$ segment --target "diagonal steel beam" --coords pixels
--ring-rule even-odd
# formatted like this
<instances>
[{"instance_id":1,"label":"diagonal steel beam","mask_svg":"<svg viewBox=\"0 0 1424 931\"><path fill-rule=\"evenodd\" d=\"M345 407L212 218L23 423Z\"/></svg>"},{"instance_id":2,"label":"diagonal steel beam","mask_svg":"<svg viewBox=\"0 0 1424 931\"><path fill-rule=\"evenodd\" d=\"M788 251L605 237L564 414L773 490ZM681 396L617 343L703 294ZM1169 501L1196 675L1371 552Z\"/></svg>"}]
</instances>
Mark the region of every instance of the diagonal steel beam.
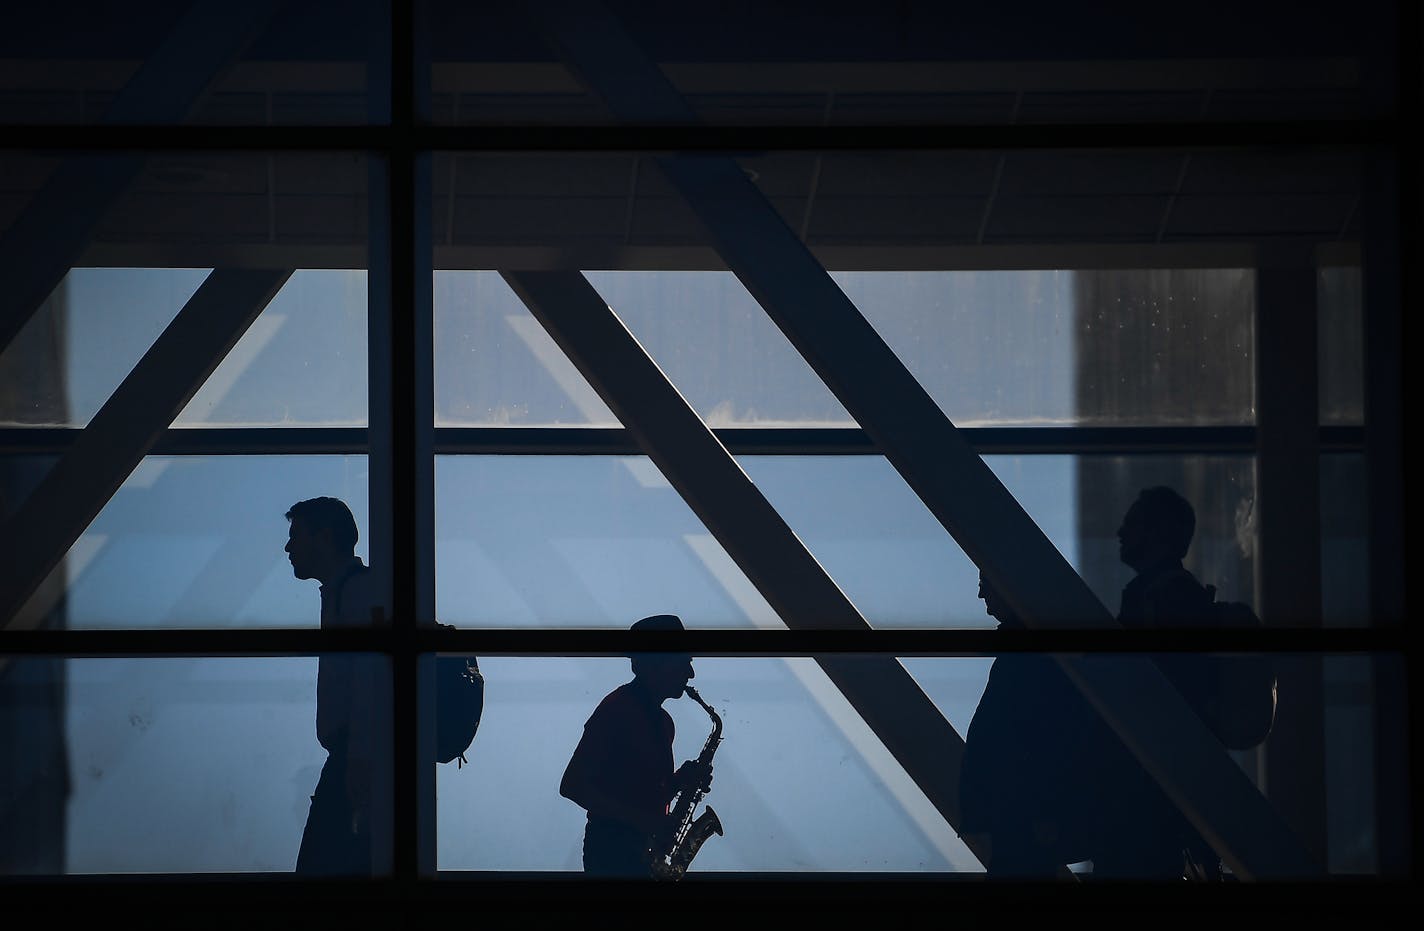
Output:
<instances>
[{"instance_id":1,"label":"diagonal steel beam","mask_svg":"<svg viewBox=\"0 0 1424 931\"><path fill-rule=\"evenodd\" d=\"M948 531L1023 617L1043 626L1111 626L1116 622L1088 587L961 436L950 421L731 157L680 155L657 158L658 165L707 230L713 247ZM580 79L623 123L696 125L700 119L666 77L627 34L619 21L597 0L535 0L529 6L541 28ZM1031 578L1023 585L1026 566L1035 567Z\"/></svg>"},{"instance_id":2,"label":"diagonal steel beam","mask_svg":"<svg viewBox=\"0 0 1424 931\"><path fill-rule=\"evenodd\" d=\"M659 158L661 169L701 221L718 253L930 510L1030 627L1114 628L1116 621L866 320L730 156L690 155ZM1059 655L1064 670L1164 790L1241 878L1298 878L1323 872L1181 697L1146 657ZM538 0L530 5L541 29L576 75L623 123L696 125L698 117L659 69L598 0Z\"/></svg>"},{"instance_id":3,"label":"diagonal steel beam","mask_svg":"<svg viewBox=\"0 0 1424 931\"><path fill-rule=\"evenodd\" d=\"M0 352L4 351L81 255L98 223L143 167L144 155L138 152L117 152L95 157L70 159L62 162L13 223L0 236L0 280L6 283L0 298ZM163 125L179 122L189 115L203 96L283 4L278 0L229 3L222 0L196 1L176 23L160 47L139 68L107 108L102 123L113 125Z\"/></svg>"},{"instance_id":4,"label":"diagonal steel beam","mask_svg":"<svg viewBox=\"0 0 1424 931\"><path fill-rule=\"evenodd\" d=\"M212 272L44 479L25 500L0 531L0 629L9 628L23 606L250 325L292 274L292 270L251 270L217 269Z\"/></svg>"},{"instance_id":5,"label":"diagonal steel beam","mask_svg":"<svg viewBox=\"0 0 1424 931\"><path fill-rule=\"evenodd\" d=\"M867 630L870 626L742 469L580 272L503 272L505 279L752 583L790 628ZM951 826L959 830L958 772L964 741L894 656L817 656L820 665Z\"/></svg>"}]
</instances>

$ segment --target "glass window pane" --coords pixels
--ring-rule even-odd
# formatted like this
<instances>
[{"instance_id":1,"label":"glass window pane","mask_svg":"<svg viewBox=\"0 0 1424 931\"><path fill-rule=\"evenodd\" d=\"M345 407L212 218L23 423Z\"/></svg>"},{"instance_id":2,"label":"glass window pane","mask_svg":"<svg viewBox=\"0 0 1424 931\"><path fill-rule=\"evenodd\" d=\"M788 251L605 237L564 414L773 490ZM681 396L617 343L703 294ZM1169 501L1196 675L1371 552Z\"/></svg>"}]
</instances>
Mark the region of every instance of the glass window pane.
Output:
<instances>
[{"instance_id":1,"label":"glass window pane","mask_svg":"<svg viewBox=\"0 0 1424 931\"><path fill-rule=\"evenodd\" d=\"M31 873L230 872L281 873L293 870L312 794L326 755L313 734L317 667L315 657L45 659L5 656L0 732L28 748L3 775L9 799L25 798L32 806L4 812L13 828L0 835L6 874ZM700 872L892 873L979 872L981 863L857 711L857 703L875 698L852 684L849 694L835 687L816 658L697 658L695 686L722 722L711 788L702 802L714 807L726 833L708 838L691 868ZM603 696L632 678L627 661L613 658L481 657L481 669L492 685L467 765L438 767L439 870L576 873L581 869L582 809L559 795L559 781L587 718ZM1326 656L1322 667L1326 779L1295 788L1321 800L1309 816L1330 822L1329 876L1348 877L1376 874L1375 690L1387 656ZM988 723L990 658L915 657L899 661L960 736ZM674 761L697 757L715 728L710 717L688 699L664 703L675 724ZM1229 755L1264 793L1270 791L1256 749ZM995 688L1030 705L1045 693L1023 693L1001 682ZM1038 743L1023 752L1049 752Z\"/></svg>"},{"instance_id":2,"label":"glass window pane","mask_svg":"<svg viewBox=\"0 0 1424 931\"><path fill-rule=\"evenodd\" d=\"M438 456L436 462L436 601L439 620L458 626L523 627L623 627L644 615L677 613L690 625L714 627L781 626L773 610L748 587L740 570L650 461L641 457L490 457Z\"/></svg>"},{"instance_id":3,"label":"glass window pane","mask_svg":"<svg viewBox=\"0 0 1424 931\"><path fill-rule=\"evenodd\" d=\"M726 272L588 272L588 279L684 397L710 427L777 426L854 426L854 421L734 275Z\"/></svg>"},{"instance_id":4,"label":"glass window pane","mask_svg":"<svg viewBox=\"0 0 1424 931\"><path fill-rule=\"evenodd\" d=\"M1121 604L1121 591L1133 574L1121 561L1118 530L1129 507L1142 489L1163 484L1175 490L1191 504L1195 513L1195 531L1183 565L1203 583L1215 585L1220 598L1260 605L1255 583L1257 538L1255 462L1251 456L1192 456L1138 455L1130 456L1085 456L1078 459L1076 482L1079 543L1078 572L1115 616Z\"/></svg>"},{"instance_id":5,"label":"glass window pane","mask_svg":"<svg viewBox=\"0 0 1424 931\"><path fill-rule=\"evenodd\" d=\"M40 617L59 607L70 628L317 627L320 607L317 583L296 580L285 552L289 526L283 515L296 501L319 496L341 497L353 512L360 536L355 552L364 559L368 557L367 464L365 456L231 456L209 457L146 457L81 535L23 612Z\"/></svg>"},{"instance_id":6,"label":"glass window pane","mask_svg":"<svg viewBox=\"0 0 1424 931\"><path fill-rule=\"evenodd\" d=\"M0 657L7 664L0 728L6 746L18 749L16 727L32 753L19 753L5 770L6 819L29 830L0 833L5 872L58 872L72 875L143 873L289 873L294 870L314 791L327 756L315 733L317 657L93 658L58 660ZM60 805L17 813L7 803L17 798L44 800L46 788L58 789ZM388 668L379 658L356 655L376 672ZM63 858L35 856L58 842ZM27 862L42 869L12 869Z\"/></svg>"},{"instance_id":7,"label":"glass window pane","mask_svg":"<svg viewBox=\"0 0 1424 931\"><path fill-rule=\"evenodd\" d=\"M620 627L650 613L677 613L690 625L723 628L782 625L780 618L651 462L641 457L565 456L442 456L437 459L437 610L443 621L461 626L521 627L528 626ZM746 456L739 462L806 547L873 627L946 628L991 626L978 595L978 569L884 459L872 456ZM1254 603L1254 469L1251 457L1112 456L986 456L993 472L1114 616L1131 571L1119 560L1117 529L1138 491L1153 484L1170 484L1194 504L1198 527L1185 565L1224 597Z\"/></svg>"},{"instance_id":8,"label":"glass window pane","mask_svg":"<svg viewBox=\"0 0 1424 931\"><path fill-rule=\"evenodd\" d=\"M436 426L551 426L555 425L618 426L618 420L496 271L436 271L434 278L434 397Z\"/></svg>"},{"instance_id":9,"label":"glass window pane","mask_svg":"<svg viewBox=\"0 0 1424 931\"><path fill-rule=\"evenodd\" d=\"M366 288L364 271L298 271L254 321L175 420L174 426L364 425L366 418ZM89 422L209 274L207 269L125 268L79 268L71 271L0 361L8 370L41 368L35 350L45 334L61 334L40 374L59 381L52 389L12 393L1 411L11 424L83 426ZM6 384L20 383L18 372Z\"/></svg>"},{"instance_id":10,"label":"glass window pane","mask_svg":"<svg viewBox=\"0 0 1424 931\"><path fill-rule=\"evenodd\" d=\"M1169 425L1246 424L1254 421L1254 273L1245 269L1180 269L1166 270L1078 271L1073 282L1077 309L1075 367L1076 422L1086 425Z\"/></svg>"},{"instance_id":11,"label":"glass window pane","mask_svg":"<svg viewBox=\"0 0 1424 931\"><path fill-rule=\"evenodd\" d=\"M977 861L812 658L696 658L694 686L723 720L722 741L713 757L714 781L704 801L718 813L726 834L709 837L691 869L709 872L936 872L977 869ZM580 872L585 812L558 793L561 777L590 714L607 693L632 679L627 659L482 657L479 663L489 685L486 707L466 767L438 769L438 869ZM696 758L713 729L709 716L689 699L664 703L675 724L674 760Z\"/></svg>"},{"instance_id":12,"label":"glass window pane","mask_svg":"<svg viewBox=\"0 0 1424 931\"><path fill-rule=\"evenodd\" d=\"M1246 270L835 272L831 276L950 418L958 426L1244 424L1253 421L1253 276ZM643 272L587 272L588 279L709 427L854 426L854 421L743 286L727 271ZM436 423L443 426L525 425L616 425L616 418L495 272L436 272Z\"/></svg>"},{"instance_id":13,"label":"glass window pane","mask_svg":"<svg viewBox=\"0 0 1424 931\"><path fill-rule=\"evenodd\" d=\"M367 422L367 283L365 270L299 270L292 276L212 374L174 422L174 426L365 426Z\"/></svg>"},{"instance_id":14,"label":"glass window pane","mask_svg":"<svg viewBox=\"0 0 1424 931\"><path fill-rule=\"evenodd\" d=\"M713 756L713 782L694 815L713 809L725 832L708 836L688 870L699 873L787 875L848 872L872 875L980 873L985 867L961 837L960 825L951 825L909 770L896 760L859 711L877 698L851 675L847 691L836 687L816 657L694 657L692 683L723 724ZM634 677L625 659L486 656L479 663L491 687L467 766L438 769L438 870L581 875L586 810L560 793L561 780L595 706ZM1054 666L1048 655L1015 653L999 657L854 658L871 666L882 661L902 666L955 731L988 753L1003 752L1004 762L986 764L1012 788L1035 786L1044 797L1067 790L1069 805L1090 810L1093 785L1140 789L1153 784L1102 722L1083 704L1064 678L1054 687L1044 678ZM1318 800L1304 816L1330 825L1330 863L1320 878L1374 875L1374 680L1384 656L1326 656L1322 665L1326 772L1323 781L1304 770L1267 783L1262 747L1223 752L1222 763L1238 767L1263 796L1280 789ZM672 766L697 757L716 728L710 716L688 698L662 702L673 721ZM1073 863L1074 870L1102 880L1126 880L1110 853ZM1007 716L1039 715L1036 726L995 734ZM1055 723L1083 739L1072 751L1053 747ZM1112 795L1107 807L1144 812L1124 794ZM1084 783L1076 783L1064 752L1089 771ZM1283 685L1280 702L1312 701ZM1026 677L1012 674L1025 661L1043 674ZM1100 658L1105 671L1136 658ZM993 798L971 794L983 816ZM1180 847L1165 846L1181 868ZM1034 768L1057 753L1057 765ZM1283 654L1279 665L1306 659Z\"/></svg>"},{"instance_id":15,"label":"glass window pane","mask_svg":"<svg viewBox=\"0 0 1424 931\"><path fill-rule=\"evenodd\" d=\"M366 211L367 159L350 153L233 155L225 153L103 155L67 153L61 157L4 156L0 219L16 303L10 318L21 329L0 354L0 425L86 426L215 269L296 269L245 330L173 422L181 426L360 425L366 423ZM237 326L245 307L226 308ZM181 399L185 384L167 387Z\"/></svg>"},{"instance_id":16,"label":"glass window pane","mask_svg":"<svg viewBox=\"0 0 1424 931\"><path fill-rule=\"evenodd\" d=\"M986 627L994 625L978 595L978 569L884 458L873 456L837 457L745 456L739 460L753 481L872 626L884 628ZM1069 456L992 456L984 458L994 473L1071 564L1078 562L1077 503L1074 493L1077 463Z\"/></svg>"},{"instance_id":17,"label":"glass window pane","mask_svg":"<svg viewBox=\"0 0 1424 931\"><path fill-rule=\"evenodd\" d=\"M740 217L765 216L768 222L723 228L665 172L672 167L709 183L714 165L641 155L552 154L538 158L469 152L443 153L435 164L431 230L436 240L437 418L446 425L613 424L612 417L503 285L480 268L580 269L698 412L713 426L853 425L852 419L727 265L722 236L751 237L760 250L795 249L778 230L788 229L812 254L952 420L961 425L1234 426L1254 423L1254 248L1249 244L1283 237L1352 242L1361 185L1357 154L1143 149L1132 151L783 152L729 160L751 183L732 199Z\"/></svg>"}]
</instances>

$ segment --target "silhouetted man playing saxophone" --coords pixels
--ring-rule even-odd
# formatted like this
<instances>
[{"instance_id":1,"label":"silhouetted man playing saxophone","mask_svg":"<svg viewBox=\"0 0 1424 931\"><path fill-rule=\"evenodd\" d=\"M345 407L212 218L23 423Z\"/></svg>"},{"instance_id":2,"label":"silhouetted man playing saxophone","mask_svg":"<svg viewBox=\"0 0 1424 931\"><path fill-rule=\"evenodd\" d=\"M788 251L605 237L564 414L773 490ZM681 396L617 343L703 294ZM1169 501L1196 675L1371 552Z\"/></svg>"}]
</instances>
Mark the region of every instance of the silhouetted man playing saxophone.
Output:
<instances>
[{"instance_id":1,"label":"silhouetted man playing saxophone","mask_svg":"<svg viewBox=\"0 0 1424 931\"><path fill-rule=\"evenodd\" d=\"M669 801L681 792L710 787L712 770L710 762L688 761L674 771L672 749L675 729L673 720L661 703L681 696L694 674L689 654L643 654L630 657L634 678L605 696L588 720L560 783L560 794L588 812L583 847L584 871L590 876L652 879L655 852L677 826L669 823ZM675 615L654 615L633 623L632 630L683 630L683 624Z\"/></svg>"}]
</instances>

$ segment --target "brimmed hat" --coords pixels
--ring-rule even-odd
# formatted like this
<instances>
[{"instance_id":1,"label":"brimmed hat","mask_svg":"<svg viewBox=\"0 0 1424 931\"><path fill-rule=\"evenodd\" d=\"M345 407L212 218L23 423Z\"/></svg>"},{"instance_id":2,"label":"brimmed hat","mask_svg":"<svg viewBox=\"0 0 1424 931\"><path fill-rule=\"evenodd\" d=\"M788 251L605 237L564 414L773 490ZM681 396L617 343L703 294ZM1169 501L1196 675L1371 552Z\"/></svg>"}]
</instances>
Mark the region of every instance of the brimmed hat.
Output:
<instances>
[{"instance_id":1,"label":"brimmed hat","mask_svg":"<svg viewBox=\"0 0 1424 931\"><path fill-rule=\"evenodd\" d=\"M633 623L630 630L635 631L677 631L686 630L679 616L668 614L661 614L645 617ZM683 658L690 658L690 654L681 651L673 653L664 652L642 653L630 653L628 658L633 659L639 657L661 661Z\"/></svg>"},{"instance_id":2,"label":"brimmed hat","mask_svg":"<svg viewBox=\"0 0 1424 931\"><path fill-rule=\"evenodd\" d=\"M630 629L635 631L646 630L684 630L685 628L681 620L678 616L670 614L659 614L642 618L632 624Z\"/></svg>"}]
</instances>

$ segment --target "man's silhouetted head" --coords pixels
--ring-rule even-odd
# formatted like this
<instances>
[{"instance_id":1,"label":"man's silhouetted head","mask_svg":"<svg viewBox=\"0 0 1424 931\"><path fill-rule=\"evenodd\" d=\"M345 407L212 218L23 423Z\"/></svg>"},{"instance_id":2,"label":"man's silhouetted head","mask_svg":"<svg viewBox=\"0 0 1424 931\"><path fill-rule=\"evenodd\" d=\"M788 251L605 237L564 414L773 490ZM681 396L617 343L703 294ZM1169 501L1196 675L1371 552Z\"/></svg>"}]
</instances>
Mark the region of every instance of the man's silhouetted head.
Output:
<instances>
[{"instance_id":1,"label":"man's silhouetted head","mask_svg":"<svg viewBox=\"0 0 1424 931\"><path fill-rule=\"evenodd\" d=\"M659 701L681 696L688 681L695 677L691 662L691 655L684 653L644 653L630 656L633 673ZM662 614L643 618L635 622L630 629L634 631L661 630L684 630L684 625L676 615Z\"/></svg>"},{"instance_id":2,"label":"man's silhouetted head","mask_svg":"<svg viewBox=\"0 0 1424 931\"><path fill-rule=\"evenodd\" d=\"M329 497L318 497L297 502L284 514L289 523L289 538L285 548L297 579L317 579L324 583L330 581L351 562L358 537L357 526L351 511L343 501Z\"/></svg>"},{"instance_id":3,"label":"man's silhouetted head","mask_svg":"<svg viewBox=\"0 0 1424 931\"><path fill-rule=\"evenodd\" d=\"M1142 490L1128 510L1117 533L1120 544L1120 560L1138 572L1148 567L1171 560L1182 561L1188 550L1195 531L1195 516L1193 506L1173 489L1165 486L1155 486Z\"/></svg>"},{"instance_id":4,"label":"man's silhouetted head","mask_svg":"<svg viewBox=\"0 0 1424 931\"><path fill-rule=\"evenodd\" d=\"M992 585L982 571L980 572L978 593L985 605L986 613L998 620L1002 626L1013 627L1021 626L1017 616L999 592Z\"/></svg>"}]
</instances>

